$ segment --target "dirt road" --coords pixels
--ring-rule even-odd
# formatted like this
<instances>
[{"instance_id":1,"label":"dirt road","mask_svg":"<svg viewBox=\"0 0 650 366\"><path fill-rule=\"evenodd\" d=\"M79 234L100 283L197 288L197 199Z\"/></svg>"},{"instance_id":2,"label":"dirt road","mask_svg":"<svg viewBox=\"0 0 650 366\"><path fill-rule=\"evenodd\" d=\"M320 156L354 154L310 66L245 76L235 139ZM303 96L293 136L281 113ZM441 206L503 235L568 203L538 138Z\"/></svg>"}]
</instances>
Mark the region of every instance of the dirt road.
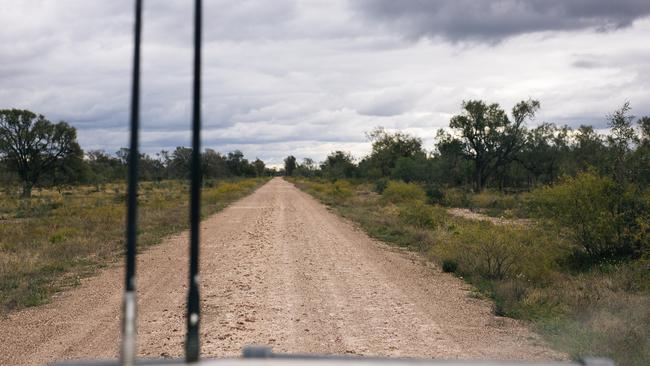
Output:
<instances>
[{"instance_id":1,"label":"dirt road","mask_svg":"<svg viewBox=\"0 0 650 366\"><path fill-rule=\"evenodd\" d=\"M489 302L468 297L467 284L421 261L417 255L392 248L369 238L354 226L331 213L322 205L289 183L276 178L252 194L202 223L202 351L205 356L237 355L246 344L271 345L275 351L344 354L486 359L557 359L563 356L548 349L535 334L517 322L492 315ZM56 360L86 358L112 358L117 356L120 321L122 269L116 265L83 282L81 286L61 294L51 304L14 313L9 318L0 320L0 365L37 365ZM139 315L139 349L142 357L181 356L184 337L184 306L186 295L187 232L167 240L139 256L138 265Z\"/></svg>"}]
</instances>

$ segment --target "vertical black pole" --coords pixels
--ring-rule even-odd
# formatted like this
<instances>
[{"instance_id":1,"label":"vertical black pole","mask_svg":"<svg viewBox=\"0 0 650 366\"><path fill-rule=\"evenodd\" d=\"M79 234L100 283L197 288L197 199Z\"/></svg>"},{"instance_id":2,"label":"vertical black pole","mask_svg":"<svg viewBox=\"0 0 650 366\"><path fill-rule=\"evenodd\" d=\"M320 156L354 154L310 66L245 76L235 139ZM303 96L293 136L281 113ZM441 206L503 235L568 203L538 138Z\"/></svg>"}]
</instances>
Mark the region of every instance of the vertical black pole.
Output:
<instances>
[{"instance_id":1,"label":"vertical black pole","mask_svg":"<svg viewBox=\"0 0 650 366\"><path fill-rule=\"evenodd\" d=\"M201 119L201 47L202 7L201 0L195 0L194 59L193 104L191 181L190 224L190 262L187 324L186 347L186 362L198 362L200 350L199 337L200 304L199 295L199 243L200 221L200 196L202 183L200 139Z\"/></svg>"},{"instance_id":2,"label":"vertical black pole","mask_svg":"<svg viewBox=\"0 0 650 366\"><path fill-rule=\"evenodd\" d=\"M141 20L142 16L142 0L135 0L135 7L134 45L130 123L130 147L128 159L128 178L127 219L126 242L126 265L125 290L123 308L123 318L121 359L122 365L134 366L137 350L136 343L136 303L135 276L137 229L137 199L138 177L138 162L139 158L138 143L139 121L140 63Z\"/></svg>"}]
</instances>

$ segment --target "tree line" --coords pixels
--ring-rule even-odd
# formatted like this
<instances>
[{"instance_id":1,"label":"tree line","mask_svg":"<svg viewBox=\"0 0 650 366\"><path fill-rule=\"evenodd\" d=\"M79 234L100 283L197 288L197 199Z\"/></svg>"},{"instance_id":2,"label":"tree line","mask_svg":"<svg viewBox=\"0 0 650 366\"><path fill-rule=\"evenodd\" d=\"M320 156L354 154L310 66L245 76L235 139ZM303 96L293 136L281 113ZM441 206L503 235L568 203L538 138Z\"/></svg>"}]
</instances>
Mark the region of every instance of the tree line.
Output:
<instances>
[{"instance_id":1,"label":"tree line","mask_svg":"<svg viewBox=\"0 0 650 366\"><path fill-rule=\"evenodd\" d=\"M572 240L580 250L574 251L570 261L579 266L586 266L606 260L632 259L650 256L650 117L632 117L629 102L607 116L607 131L600 132L587 124L575 128L546 122L530 129L525 125L539 111L540 103L534 100L520 101L508 113L496 103L489 104L479 100L463 101L461 112L450 119L449 129L437 130L434 149L427 153L420 138L400 132L389 132L379 127L367 134L372 146L370 154L357 160L349 153L335 150L318 166L310 158L297 165L293 156L285 160L285 172L290 174L327 179L354 178L375 182L375 190L381 194L391 180L416 183L424 188L430 204L446 204L455 192L480 192L487 188L507 193L531 192L520 205L526 212L526 217L541 217L570 233Z\"/></svg>"},{"instance_id":2,"label":"tree line","mask_svg":"<svg viewBox=\"0 0 650 366\"><path fill-rule=\"evenodd\" d=\"M63 121L54 124L43 116L27 110L8 109L0 111L0 182L6 186L22 183L22 196L30 197L33 187L59 186L77 184L100 184L122 180L126 177L129 148L122 148L113 154L100 150L83 151L76 139L76 128ZM203 175L205 179L212 179L234 177L256 177L276 174L275 170L267 168L263 160L257 159L251 162L238 150L224 154L208 148L202 152ZM178 147L173 151L162 151L153 155L140 154L139 165L139 179L144 180L187 179L190 173L191 148Z\"/></svg>"},{"instance_id":3,"label":"tree line","mask_svg":"<svg viewBox=\"0 0 650 366\"><path fill-rule=\"evenodd\" d=\"M632 183L646 186L650 181L650 117L634 118L628 102L607 117L609 130L602 134L591 126L583 125L577 128L546 122L529 129L526 124L541 108L538 100L521 101L514 106L509 114L497 103L490 104L480 100L470 100L462 103L462 112L450 118L449 129L437 130L433 151L426 151L420 138L401 132L391 132L379 127L366 135L373 146L370 154L357 160L349 152L333 151L320 165L308 158L299 164L292 155L285 159L285 174L329 178L393 179L447 187L470 187L479 192L488 187L505 191L529 190L538 186L551 184L566 176L574 176L580 172L593 171L622 183Z\"/></svg>"},{"instance_id":4,"label":"tree line","mask_svg":"<svg viewBox=\"0 0 650 366\"><path fill-rule=\"evenodd\" d=\"M650 180L650 117L633 118L628 102L608 116L608 133L600 133L591 126L583 125L577 128L545 122L531 129L526 126L539 110L541 104L535 100L520 101L508 113L497 103L490 104L480 100L470 100L462 103L462 111L450 119L448 130L437 130L435 147L430 151L425 150L421 139L402 132L390 132L380 127L366 134L373 147L370 154L358 160L345 151L333 151L320 165L308 157L299 163L293 155L285 159L284 174L329 178L394 179L443 187L472 187L477 192L489 187L506 191L529 190L540 185L552 184L562 177L589 170L612 178L618 182L631 182L646 186ZM26 110L0 110L0 181L6 185L21 181L24 195L29 196L33 186L58 186L68 184L97 184L124 179L129 150L124 148L113 154L98 150L83 151L76 140L76 129L65 122L52 123L43 116ZM276 174L259 159L249 162L240 150L223 154L207 148L202 154L204 178L249 177ZM140 178L144 180L181 179L189 176L190 147L178 147L173 151L162 151L153 155L140 154Z\"/></svg>"}]
</instances>

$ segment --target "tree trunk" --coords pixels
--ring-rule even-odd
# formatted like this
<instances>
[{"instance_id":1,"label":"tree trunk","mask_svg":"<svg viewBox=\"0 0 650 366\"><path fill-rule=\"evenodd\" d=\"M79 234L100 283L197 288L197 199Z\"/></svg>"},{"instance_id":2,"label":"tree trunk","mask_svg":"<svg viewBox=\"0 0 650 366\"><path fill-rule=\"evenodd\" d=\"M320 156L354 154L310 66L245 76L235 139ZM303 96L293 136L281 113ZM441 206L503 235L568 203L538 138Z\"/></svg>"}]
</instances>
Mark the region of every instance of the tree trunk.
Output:
<instances>
[{"instance_id":1,"label":"tree trunk","mask_svg":"<svg viewBox=\"0 0 650 366\"><path fill-rule=\"evenodd\" d=\"M23 186L22 197L25 198L30 198L31 196L33 184L30 182L24 182Z\"/></svg>"},{"instance_id":2,"label":"tree trunk","mask_svg":"<svg viewBox=\"0 0 650 366\"><path fill-rule=\"evenodd\" d=\"M484 167L478 163L476 164L475 191L478 193L482 191L483 189L484 184L483 179L483 171Z\"/></svg>"}]
</instances>

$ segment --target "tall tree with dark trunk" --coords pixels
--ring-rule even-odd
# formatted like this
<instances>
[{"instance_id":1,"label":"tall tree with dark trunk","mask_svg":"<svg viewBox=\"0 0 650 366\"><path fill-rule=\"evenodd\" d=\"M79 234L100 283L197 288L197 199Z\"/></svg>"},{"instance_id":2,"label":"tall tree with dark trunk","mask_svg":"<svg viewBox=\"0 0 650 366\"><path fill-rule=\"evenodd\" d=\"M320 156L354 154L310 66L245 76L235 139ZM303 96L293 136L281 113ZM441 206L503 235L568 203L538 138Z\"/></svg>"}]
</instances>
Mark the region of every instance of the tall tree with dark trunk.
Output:
<instances>
[{"instance_id":1,"label":"tall tree with dark trunk","mask_svg":"<svg viewBox=\"0 0 650 366\"><path fill-rule=\"evenodd\" d=\"M0 154L4 156L10 169L14 169L23 182L23 197L30 197L32 189L42 176L50 171L61 161L67 160L74 156L83 156L83 152L76 140L76 129L65 122L53 123L49 121L43 116L27 110L9 109L11 110L0 110Z\"/></svg>"},{"instance_id":2,"label":"tall tree with dark trunk","mask_svg":"<svg viewBox=\"0 0 650 366\"><path fill-rule=\"evenodd\" d=\"M265 175L265 169L266 167L264 162L258 158L256 158L256 159L253 163L257 177L261 177Z\"/></svg>"},{"instance_id":3,"label":"tall tree with dark trunk","mask_svg":"<svg viewBox=\"0 0 650 366\"><path fill-rule=\"evenodd\" d=\"M460 133L463 143L465 156L474 162L475 169L474 173L475 189L480 192L485 186L489 178L501 167L511 162L515 154L522 147L526 130L524 122L528 119L533 117L540 106L539 102L535 100L521 101L512 109L512 120L497 102L489 105L479 100L469 100L462 103L463 110L462 114L454 116L450 122L450 127L456 130Z\"/></svg>"},{"instance_id":4,"label":"tall tree with dark trunk","mask_svg":"<svg viewBox=\"0 0 650 366\"><path fill-rule=\"evenodd\" d=\"M296 158L291 155L284 159L285 167L285 175L288 176L292 176L294 171L296 167Z\"/></svg>"}]
</instances>

